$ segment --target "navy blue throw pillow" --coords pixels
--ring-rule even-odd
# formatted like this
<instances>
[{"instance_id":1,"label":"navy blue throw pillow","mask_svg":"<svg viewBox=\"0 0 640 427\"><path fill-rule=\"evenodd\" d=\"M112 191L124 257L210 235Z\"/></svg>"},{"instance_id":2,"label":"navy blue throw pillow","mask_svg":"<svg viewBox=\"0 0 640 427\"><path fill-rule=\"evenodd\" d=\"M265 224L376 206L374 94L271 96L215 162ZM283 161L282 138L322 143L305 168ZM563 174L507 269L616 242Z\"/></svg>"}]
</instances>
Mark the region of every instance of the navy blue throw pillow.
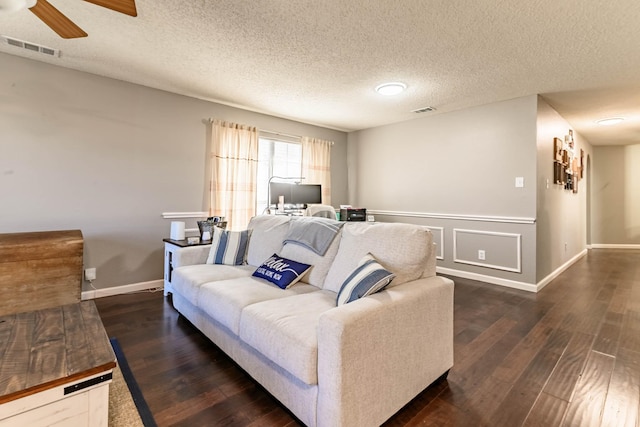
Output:
<instances>
[{"instance_id":1,"label":"navy blue throw pillow","mask_svg":"<svg viewBox=\"0 0 640 427\"><path fill-rule=\"evenodd\" d=\"M257 268L253 275L255 277L261 278L273 283L283 289L286 289L294 284L303 277L306 272L311 268L311 265L298 262L281 257L274 253L270 258L263 262L261 266Z\"/></svg>"}]
</instances>

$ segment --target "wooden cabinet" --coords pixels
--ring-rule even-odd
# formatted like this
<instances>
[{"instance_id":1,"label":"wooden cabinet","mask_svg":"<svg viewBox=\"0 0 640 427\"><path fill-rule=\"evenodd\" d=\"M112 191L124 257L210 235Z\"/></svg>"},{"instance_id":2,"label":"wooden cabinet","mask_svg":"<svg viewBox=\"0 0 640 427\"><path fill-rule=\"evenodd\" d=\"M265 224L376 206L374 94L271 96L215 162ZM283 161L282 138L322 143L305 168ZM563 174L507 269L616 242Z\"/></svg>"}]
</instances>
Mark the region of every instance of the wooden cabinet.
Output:
<instances>
[{"instance_id":1,"label":"wooden cabinet","mask_svg":"<svg viewBox=\"0 0 640 427\"><path fill-rule=\"evenodd\" d=\"M112 371L116 364L116 358L94 302L86 301L80 303L34 311L0 316L0 423L0 427L28 426L33 427L57 426L90 427L108 427L109 385L112 379Z\"/></svg>"},{"instance_id":2,"label":"wooden cabinet","mask_svg":"<svg viewBox=\"0 0 640 427\"><path fill-rule=\"evenodd\" d=\"M67 230L63 231L54 231L0 234L0 306L0 315L4 315L53 307L79 302L81 298L83 259L83 238L80 230Z\"/></svg>"}]
</instances>

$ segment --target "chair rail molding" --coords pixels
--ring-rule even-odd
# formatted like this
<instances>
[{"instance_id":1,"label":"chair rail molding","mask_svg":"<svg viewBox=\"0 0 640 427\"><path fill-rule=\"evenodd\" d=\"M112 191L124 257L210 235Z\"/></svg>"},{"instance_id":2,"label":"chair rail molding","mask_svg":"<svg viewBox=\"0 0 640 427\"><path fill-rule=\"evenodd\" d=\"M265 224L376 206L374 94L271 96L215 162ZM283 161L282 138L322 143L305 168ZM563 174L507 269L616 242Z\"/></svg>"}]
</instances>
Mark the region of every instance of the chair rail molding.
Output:
<instances>
[{"instance_id":1,"label":"chair rail molding","mask_svg":"<svg viewBox=\"0 0 640 427\"><path fill-rule=\"evenodd\" d=\"M476 221L485 222L511 223L518 224L535 224L536 218L522 217L486 216L482 215L452 214L438 213L414 212L379 210L367 210L367 212L376 215L399 216L406 217L429 218L456 220Z\"/></svg>"},{"instance_id":2,"label":"chair rail molding","mask_svg":"<svg viewBox=\"0 0 640 427\"><path fill-rule=\"evenodd\" d=\"M206 212L163 212L161 216L165 219L170 219L191 218L205 218L209 216L210 215Z\"/></svg>"}]
</instances>

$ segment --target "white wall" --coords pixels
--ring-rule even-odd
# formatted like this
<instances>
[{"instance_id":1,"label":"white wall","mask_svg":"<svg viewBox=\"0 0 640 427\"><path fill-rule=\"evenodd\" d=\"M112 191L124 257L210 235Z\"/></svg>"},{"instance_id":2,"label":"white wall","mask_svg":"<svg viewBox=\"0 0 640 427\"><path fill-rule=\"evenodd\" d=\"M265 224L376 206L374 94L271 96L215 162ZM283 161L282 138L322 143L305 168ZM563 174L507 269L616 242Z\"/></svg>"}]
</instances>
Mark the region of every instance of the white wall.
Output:
<instances>
[{"instance_id":1,"label":"white wall","mask_svg":"<svg viewBox=\"0 0 640 427\"><path fill-rule=\"evenodd\" d=\"M640 247L640 144L625 146L594 146L593 174L592 233L592 246L629 246Z\"/></svg>"},{"instance_id":2,"label":"white wall","mask_svg":"<svg viewBox=\"0 0 640 427\"><path fill-rule=\"evenodd\" d=\"M334 205L349 203L369 208L379 220L421 223L432 227L442 255L439 267L528 286L537 283L585 247L587 180L581 181L577 196L553 186L546 190L546 178L552 179L552 140L568 131L568 123L536 95L449 113L440 114L348 134L268 116L2 54L0 58L0 233L60 229L82 229L85 239L85 266L98 268L96 287L101 288L162 279L162 239L168 235L170 221L161 218L161 212L202 210L206 126L202 120L214 117L286 133L313 136L336 141L332 151L332 197ZM639 172L640 146L593 148L577 133L578 146L593 156L593 244L640 244ZM516 237L520 237L521 273L512 272ZM476 265L466 263L480 249L487 250L487 260ZM514 177L524 176L525 188L515 188ZM516 222L501 221L500 216Z\"/></svg>"},{"instance_id":3,"label":"white wall","mask_svg":"<svg viewBox=\"0 0 640 427\"><path fill-rule=\"evenodd\" d=\"M536 97L532 96L453 112L428 116L405 122L364 130L350 134L350 149L355 148L359 152L349 166L355 166L356 175L353 189L350 181L350 196L354 197L353 203L377 209L519 217L535 217L535 163L531 161L535 156L535 131ZM517 175L525 178L525 188L516 188L513 181ZM351 147L352 140L358 147Z\"/></svg>"},{"instance_id":4,"label":"white wall","mask_svg":"<svg viewBox=\"0 0 640 427\"><path fill-rule=\"evenodd\" d=\"M170 221L161 217L162 212L203 211L204 161L206 127L202 120L213 117L291 134L312 136L335 141L332 151L332 200L336 206L347 202L347 137L345 133L268 116L33 61L0 53L0 233L65 229L81 229L85 240L84 262L86 267L97 267L96 288L102 288L162 279L163 275L163 238L168 237Z\"/></svg>"},{"instance_id":5,"label":"white wall","mask_svg":"<svg viewBox=\"0 0 640 427\"><path fill-rule=\"evenodd\" d=\"M530 287L536 283L535 266L536 168L536 130L537 96L530 96L453 112L427 116L410 121L349 133L349 202L377 213L376 218L386 221L414 222L433 227L438 240L441 236L443 259L438 261L440 270L449 269L494 277ZM517 250L521 272L511 271ZM525 188L515 188L515 177L524 177ZM486 251L487 259L483 261L476 259L479 248Z\"/></svg>"},{"instance_id":6,"label":"white wall","mask_svg":"<svg viewBox=\"0 0 640 427\"><path fill-rule=\"evenodd\" d=\"M590 190L587 177L589 171L585 169L584 178L578 182L578 193L566 190L562 186L553 184L554 137L563 139L572 126L543 99L539 97L538 105L537 138L538 151L537 156L538 182L537 209L537 281L541 281L585 250L587 246L587 200ZM574 131L575 148L577 152L584 149L584 160L586 165L588 157L593 155L592 145L578 133Z\"/></svg>"}]
</instances>

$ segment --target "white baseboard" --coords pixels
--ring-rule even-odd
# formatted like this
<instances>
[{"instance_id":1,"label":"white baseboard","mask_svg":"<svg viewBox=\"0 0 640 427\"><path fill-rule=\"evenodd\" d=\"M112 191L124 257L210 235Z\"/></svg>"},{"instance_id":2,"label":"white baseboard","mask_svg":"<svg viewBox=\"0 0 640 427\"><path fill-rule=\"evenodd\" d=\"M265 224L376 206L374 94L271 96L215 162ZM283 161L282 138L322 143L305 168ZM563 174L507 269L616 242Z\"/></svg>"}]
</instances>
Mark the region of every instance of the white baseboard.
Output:
<instances>
[{"instance_id":1,"label":"white baseboard","mask_svg":"<svg viewBox=\"0 0 640 427\"><path fill-rule=\"evenodd\" d=\"M443 274L470 279L517 289L532 292L537 292L537 285L521 282L476 273L441 267L437 267L436 271Z\"/></svg>"},{"instance_id":2,"label":"white baseboard","mask_svg":"<svg viewBox=\"0 0 640 427\"><path fill-rule=\"evenodd\" d=\"M640 244L591 244L591 248L598 249L640 249Z\"/></svg>"},{"instance_id":3,"label":"white baseboard","mask_svg":"<svg viewBox=\"0 0 640 427\"><path fill-rule=\"evenodd\" d=\"M437 267L436 270L438 273L475 280L507 287L536 293L543 289L544 287L578 260L587 254L587 249L584 250L572 258L541 281L536 284L533 284L506 279L475 273L447 268L441 267Z\"/></svg>"},{"instance_id":4,"label":"white baseboard","mask_svg":"<svg viewBox=\"0 0 640 427\"><path fill-rule=\"evenodd\" d=\"M87 291L83 291L81 295L82 300L92 299L128 293L153 289L162 289L165 282L161 279L151 281L119 286L98 289Z\"/></svg>"},{"instance_id":5,"label":"white baseboard","mask_svg":"<svg viewBox=\"0 0 640 427\"><path fill-rule=\"evenodd\" d=\"M542 289L554 279L567 269L573 264L588 253L588 249L585 249L579 253L564 264L558 268L538 283L536 287L537 288L536 292Z\"/></svg>"}]
</instances>

